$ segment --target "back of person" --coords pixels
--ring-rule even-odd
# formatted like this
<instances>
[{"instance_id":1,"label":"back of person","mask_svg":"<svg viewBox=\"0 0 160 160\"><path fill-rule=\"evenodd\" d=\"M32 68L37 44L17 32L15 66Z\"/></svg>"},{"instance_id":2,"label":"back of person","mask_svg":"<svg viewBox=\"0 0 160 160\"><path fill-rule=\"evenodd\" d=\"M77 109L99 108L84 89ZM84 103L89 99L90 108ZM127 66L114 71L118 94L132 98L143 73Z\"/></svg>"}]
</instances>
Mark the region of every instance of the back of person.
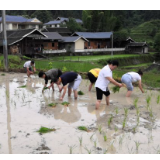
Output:
<instances>
[{"instance_id":1,"label":"back of person","mask_svg":"<svg viewBox=\"0 0 160 160\"><path fill-rule=\"evenodd\" d=\"M31 67L31 61L28 61L24 63L24 67L29 68ZM35 64L34 65L35 67Z\"/></svg>"},{"instance_id":2,"label":"back of person","mask_svg":"<svg viewBox=\"0 0 160 160\"><path fill-rule=\"evenodd\" d=\"M58 69L51 69L46 72L45 73L49 80L50 79L51 79L58 76Z\"/></svg>"},{"instance_id":3,"label":"back of person","mask_svg":"<svg viewBox=\"0 0 160 160\"><path fill-rule=\"evenodd\" d=\"M74 72L69 72L65 73L60 76L62 80L62 84L65 85L68 83L71 83L72 82L77 78L78 74Z\"/></svg>"},{"instance_id":4,"label":"back of person","mask_svg":"<svg viewBox=\"0 0 160 160\"><path fill-rule=\"evenodd\" d=\"M105 78L108 77L112 77L112 72L108 65L104 66L106 67L103 67L99 73L99 75L95 85L95 87L97 87L104 91L106 91L106 88L110 82L110 81Z\"/></svg>"},{"instance_id":5,"label":"back of person","mask_svg":"<svg viewBox=\"0 0 160 160\"><path fill-rule=\"evenodd\" d=\"M97 68L93 69L92 68L89 72L91 73L97 78L101 69Z\"/></svg>"},{"instance_id":6,"label":"back of person","mask_svg":"<svg viewBox=\"0 0 160 160\"><path fill-rule=\"evenodd\" d=\"M132 79L132 82L136 82L142 79L141 78L141 77L138 73L134 72L128 72L127 74L131 75Z\"/></svg>"}]
</instances>

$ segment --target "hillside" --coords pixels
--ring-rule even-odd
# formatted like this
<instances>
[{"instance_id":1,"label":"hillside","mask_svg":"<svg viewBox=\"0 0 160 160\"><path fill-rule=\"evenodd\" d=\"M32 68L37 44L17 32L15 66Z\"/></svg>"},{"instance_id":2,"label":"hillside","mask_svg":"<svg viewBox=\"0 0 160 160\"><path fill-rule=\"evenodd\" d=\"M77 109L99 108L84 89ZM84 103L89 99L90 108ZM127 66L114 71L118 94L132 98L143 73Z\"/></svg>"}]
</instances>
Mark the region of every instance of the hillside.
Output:
<instances>
[{"instance_id":1,"label":"hillside","mask_svg":"<svg viewBox=\"0 0 160 160\"><path fill-rule=\"evenodd\" d=\"M146 41L150 46L153 46L154 42L154 38L157 33L160 33L160 20L154 20L146 22L145 22L135 27L130 30L130 37L136 41L138 42L142 42Z\"/></svg>"}]
</instances>

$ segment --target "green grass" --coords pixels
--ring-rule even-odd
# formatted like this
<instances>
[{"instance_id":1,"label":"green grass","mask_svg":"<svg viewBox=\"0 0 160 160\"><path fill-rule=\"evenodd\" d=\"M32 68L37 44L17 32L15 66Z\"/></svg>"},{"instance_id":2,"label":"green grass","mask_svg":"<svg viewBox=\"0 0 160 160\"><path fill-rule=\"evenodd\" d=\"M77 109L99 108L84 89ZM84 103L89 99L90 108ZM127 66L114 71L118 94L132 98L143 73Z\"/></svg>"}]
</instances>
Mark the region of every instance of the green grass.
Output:
<instances>
[{"instance_id":1,"label":"green grass","mask_svg":"<svg viewBox=\"0 0 160 160\"><path fill-rule=\"evenodd\" d=\"M42 133L46 133L54 131L56 131L56 129L53 129L45 127L41 127L37 132Z\"/></svg>"},{"instance_id":2,"label":"green grass","mask_svg":"<svg viewBox=\"0 0 160 160\"><path fill-rule=\"evenodd\" d=\"M74 61L92 61L90 62L95 61L102 59L107 59L105 60L112 58L118 58L129 57L133 57L137 56L137 57L140 55L136 54L120 54L118 55L113 55L115 56L107 55L95 55L81 56L61 56L55 57L54 56L53 61L58 61L56 60L60 61L58 60L64 61L62 60L67 61L71 61L69 60Z\"/></svg>"}]
</instances>

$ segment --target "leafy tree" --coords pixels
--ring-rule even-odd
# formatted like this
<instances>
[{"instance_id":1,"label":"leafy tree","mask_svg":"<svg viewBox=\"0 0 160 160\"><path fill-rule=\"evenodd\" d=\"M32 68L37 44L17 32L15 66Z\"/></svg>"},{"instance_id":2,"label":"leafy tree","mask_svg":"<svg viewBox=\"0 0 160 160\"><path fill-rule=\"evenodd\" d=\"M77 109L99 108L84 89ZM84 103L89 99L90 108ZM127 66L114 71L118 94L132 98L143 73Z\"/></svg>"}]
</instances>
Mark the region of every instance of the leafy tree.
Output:
<instances>
[{"instance_id":1,"label":"leafy tree","mask_svg":"<svg viewBox=\"0 0 160 160\"><path fill-rule=\"evenodd\" d=\"M154 48L157 50L155 51L160 51L160 33L156 34L156 35L154 39Z\"/></svg>"}]
</instances>

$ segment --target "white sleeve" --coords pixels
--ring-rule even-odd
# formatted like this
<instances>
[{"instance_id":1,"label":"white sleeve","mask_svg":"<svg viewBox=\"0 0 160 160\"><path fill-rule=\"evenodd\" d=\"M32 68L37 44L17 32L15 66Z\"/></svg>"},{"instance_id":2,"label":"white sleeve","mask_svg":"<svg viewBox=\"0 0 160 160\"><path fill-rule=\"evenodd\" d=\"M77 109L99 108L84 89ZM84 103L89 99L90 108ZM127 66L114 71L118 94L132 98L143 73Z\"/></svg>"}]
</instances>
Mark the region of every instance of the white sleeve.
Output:
<instances>
[{"instance_id":1,"label":"white sleeve","mask_svg":"<svg viewBox=\"0 0 160 160\"><path fill-rule=\"evenodd\" d=\"M108 69L104 69L103 72L104 77L112 77L112 71L111 73Z\"/></svg>"}]
</instances>

